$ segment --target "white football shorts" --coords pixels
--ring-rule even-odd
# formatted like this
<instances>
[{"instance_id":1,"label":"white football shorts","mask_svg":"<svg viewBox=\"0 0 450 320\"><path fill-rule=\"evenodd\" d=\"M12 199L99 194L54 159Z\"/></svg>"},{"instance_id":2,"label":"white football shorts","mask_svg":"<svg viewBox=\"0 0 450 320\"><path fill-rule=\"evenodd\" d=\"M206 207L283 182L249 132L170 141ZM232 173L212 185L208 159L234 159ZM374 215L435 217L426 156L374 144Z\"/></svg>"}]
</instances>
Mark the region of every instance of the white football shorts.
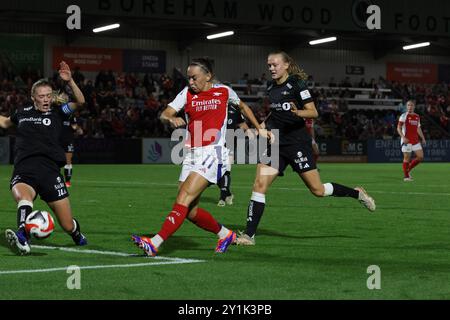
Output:
<instances>
[{"instance_id":1,"label":"white football shorts","mask_svg":"<svg viewBox=\"0 0 450 320\"><path fill-rule=\"evenodd\" d=\"M411 153L413 151L422 150L422 147L420 143L418 143L413 145L411 144L402 144L402 149L401 149L403 153Z\"/></svg>"},{"instance_id":2,"label":"white football shorts","mask_svg":"<svg viewBox=\"0 0 450 320\"><path fill-rule=\"evenodd\" d=\"M196 172L215 185L225 172L229 162L229 152L226 147L218 145L209 146L193 148L189 149L183 161L181 175L180 173L179 181L184 182L191 172Z\"/></svg>"}]
</instances>

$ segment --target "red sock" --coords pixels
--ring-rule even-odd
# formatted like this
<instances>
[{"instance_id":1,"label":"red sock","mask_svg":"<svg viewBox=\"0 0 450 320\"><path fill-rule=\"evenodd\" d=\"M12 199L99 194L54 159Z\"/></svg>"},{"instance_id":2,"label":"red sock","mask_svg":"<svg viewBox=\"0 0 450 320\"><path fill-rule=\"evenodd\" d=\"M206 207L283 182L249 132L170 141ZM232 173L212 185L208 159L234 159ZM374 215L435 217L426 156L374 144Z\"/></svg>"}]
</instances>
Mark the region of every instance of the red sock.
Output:
<instances>
[{"instance_id":1,"label":"red sock","mask_svg":"<svg viewBox=\"0 0 450 320\"><path fill-rule=\"evenodd\" d=\"M175 203L172 210L164 222L161 229L158 233L161 237L165 240L178 230L184 221L187 215L188 211L188 207Z\"/></svg>"},{"instance_id":2,"label":"red sock","mask_svg":"<svg viewBox=\"0 0 450 320\"><path fill-rule=\"evenodd\" d=\"M189 220L198 226L199 227L205 230L213 233L216 234L220 231L221 227L221 226L209 212L201 208L198 208L197 211L195 218Z\"/></svg>"},{"instance_id":3,"label":"red sock","mask_svg":"<svg viewBox=\"0 0 450 320\"><path fill-rule=\"evenodd\" d=\"M403 169L404 175L405 177L409 177L409 162L403 162Z\"/></svg>"},{"instance_id":4,"label":"red sock","mask_svg":"<svg viewBox=\"0 0 450 320\"><path fill-rule=\"evenodd\" d=\"M411 163L409 167L409 171L410 171L421 162L422 161L420 161L416 159L414 159Z\"/></svg>"}]
</instances>

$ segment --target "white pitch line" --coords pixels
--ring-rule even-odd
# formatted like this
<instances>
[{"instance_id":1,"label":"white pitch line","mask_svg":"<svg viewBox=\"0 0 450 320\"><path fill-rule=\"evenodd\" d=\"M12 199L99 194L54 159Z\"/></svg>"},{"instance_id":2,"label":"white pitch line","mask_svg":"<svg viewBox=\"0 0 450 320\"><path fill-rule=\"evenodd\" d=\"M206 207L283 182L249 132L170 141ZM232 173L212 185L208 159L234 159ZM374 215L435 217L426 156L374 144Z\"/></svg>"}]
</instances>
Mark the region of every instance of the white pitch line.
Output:
<instances>
[{"instance_id":1,"label":"white pitch line","mask_svg":"<svg viewBox=\"0 0 450 320\"><path fill-rule=\"evenodd\" d=\"M88 254L110 255L117 256L130 257L143 256L140 254L132 254L128 253L111 251L91 250L86 250L73 248L61 247L51 246L35 245L31 245L32 248L52 250L55 250ZM173 257L166 257L156 256L151 259L172 261L176 261L197 262L203 262L203 260L193 259L189 259Z\"/></svg>"},{"instance_id":2,"label":"white pitch line","mask_svg":"<svg viewBox=\"0 0 450 320\"><path fill-rule=\"evenodd\" d=\"M161 260L163 261L148 262L144 263L126 264L103 265L85 266L80 266L79 269L92 269L115 268L125 268L145 266L156 265L182 264L189 263L195 263L206 262L203 260L168 257L155 256L157 257L146 257L144 258L155 260ZM36 245L31 245L32 248L48 250L54 250L79 253L90 254L110 255L117 256L128 257L137 256L141 255L119 252L110 251L92 250L87 250L71 248L50 246ZM61 267L57 268L40 269L18 270L10 270L0 271L0 275L5 274L37 273L50 272L62 271L66 271L68 267Z\"/></svg>"},{"instance_id":3,"label":"white pitch line","mask_svg":"<svg viewBox=\"0 0 450 320\"><path fill-rule=\"evenodd\" d=\"M82 253L91 254L98 254L105 255L122 256L126 257L129 256L138 256L138 254L134 254L119 252L108 251L92 250L87 250L71 248L61 247L51 246L35 245L31 245L32 248L41 249L56 250L70 252Z\"/></svg>"},{"instance_id":4,"label":"white pitch line","mask_svg":"<svg viewBox=\"0 0 450 320\"><path fill-rule=\"evenodd\" d=\"M140 267L154 265L164 265L177 264L194 263L203 262L202 260L184 259L179 259L175 261L170 261L150 262L146 263L126 264L105 265L83 266L79 266L79 269L95 269L116 268L123 268ZM68 267L62 267L58 268L40 269L20 270L0 271L0 275L5 274L12 274L35 273L53 272L60 271L67 271Z\"/></svg>"}]
</instances>

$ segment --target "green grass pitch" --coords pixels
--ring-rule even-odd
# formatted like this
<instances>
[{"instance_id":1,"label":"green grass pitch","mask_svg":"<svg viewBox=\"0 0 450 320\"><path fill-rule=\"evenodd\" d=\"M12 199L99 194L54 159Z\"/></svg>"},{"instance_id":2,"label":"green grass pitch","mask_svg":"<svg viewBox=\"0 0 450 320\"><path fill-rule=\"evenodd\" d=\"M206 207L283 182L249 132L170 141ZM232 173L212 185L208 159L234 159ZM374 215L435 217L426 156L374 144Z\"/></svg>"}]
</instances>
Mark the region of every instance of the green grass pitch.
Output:
<instances>
[{"instance_id":1,"label":"green grass pitch","mask_svg":"<svg viewBox=\"0 0 450 320\"><path fill-rule=\"evenodd\" d=\"M267 194L266 210L261 222L254 247L231 246L226 254L215 255L216 236L199 229L188 221L161 247L159 259L133 255L139 253L130 240L131 233L148 234L157 232L173 204L177 191L177 183L180 167L173 165L75 165L70 199L74 213L89 241L88 247L75 247L70 237L64 234L58 224L50 238L32 244L47 247L34 247L30 256L17 256L7 247L3 230L16 225L16 206L8 190L12 166L0 166L0 299L275 299L450 299L450 236L449 229L450 199L449 164L423 163L413 171L415 182L403 183L401 164L320 164L322 181L354 186L362 185L376 200L377 210L372 214L352 198L315 198L289 168L284 177L277 180ZM235 195L235 205L222 208L216 206L219 192L215 185L203 193L201 206L212 212L218 221L236 230L244 228L247 208L255 172L255 166L233 166L232 175L232 190ZM71 264L81 267L81 290L68 290L67 281L71 274L65 271ZM381 289L368 290L368 266L379 266L381 274ZM41 200L36 200L34 209L49 210ZM71 248L76 251L50 250L55 247Z\"/></svg>"}]
</instances>

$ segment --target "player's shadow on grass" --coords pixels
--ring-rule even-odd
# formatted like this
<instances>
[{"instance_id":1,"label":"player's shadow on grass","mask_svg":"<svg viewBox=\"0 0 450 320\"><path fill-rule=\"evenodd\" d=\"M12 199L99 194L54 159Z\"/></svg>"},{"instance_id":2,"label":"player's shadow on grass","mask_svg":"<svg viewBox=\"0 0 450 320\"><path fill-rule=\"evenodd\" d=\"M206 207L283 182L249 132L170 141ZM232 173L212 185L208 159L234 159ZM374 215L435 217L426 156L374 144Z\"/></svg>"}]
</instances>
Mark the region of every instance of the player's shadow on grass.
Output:
<instances>
[{"instance_id":1,"label":"player's shadow on grass","mask_svg":"<svg viewBox=\"0 0 450 320\"><path fill-rule=\"evenodd\" d=\"M360 237L345 235L326 235L308 236L302 235L304 236L293 235L276 231L272 230L264 229L260 228L262 229L258 229L257 234L260 235L271 236L283 238L298 239L317 239L336 238L359 239ZM230 225L226 227L228 227L235 231L238 230L245 230L245 227L244 227L240 225Z\"/></svg>"}]
</instances>

